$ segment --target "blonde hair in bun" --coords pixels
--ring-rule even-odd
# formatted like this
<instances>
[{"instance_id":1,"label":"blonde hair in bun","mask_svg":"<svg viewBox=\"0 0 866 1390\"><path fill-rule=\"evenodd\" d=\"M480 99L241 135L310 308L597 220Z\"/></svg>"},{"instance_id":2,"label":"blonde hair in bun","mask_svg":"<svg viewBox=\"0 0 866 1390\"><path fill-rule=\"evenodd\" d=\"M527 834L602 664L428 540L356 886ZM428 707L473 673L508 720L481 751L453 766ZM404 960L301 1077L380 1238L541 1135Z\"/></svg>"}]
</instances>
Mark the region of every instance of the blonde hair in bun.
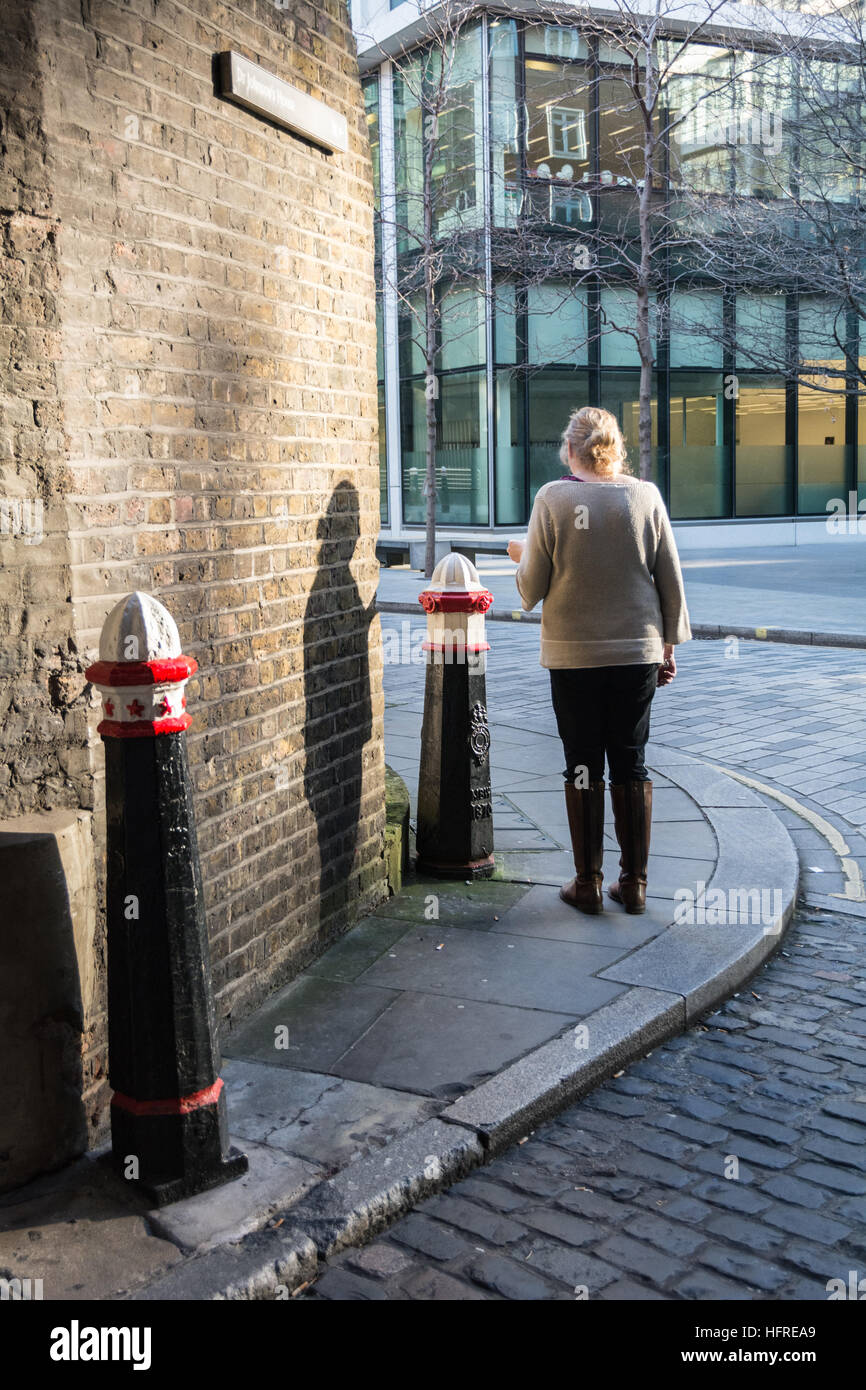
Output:
<instances>
[{"instance_id":1,"label":"blonde hair in bun","mask_svg":"<svg viewBox=\"0 0 866 1390\"><path fill-rule=\"evenodd\" d=\"M617 420L609 411L595 407L584 407L573 412L563 433L560 458L565 467L570 467L569 448L576 458L580 467L595 473L600 477L611 478L627 470L625 443Z\"/></svg>"}]
</instances>

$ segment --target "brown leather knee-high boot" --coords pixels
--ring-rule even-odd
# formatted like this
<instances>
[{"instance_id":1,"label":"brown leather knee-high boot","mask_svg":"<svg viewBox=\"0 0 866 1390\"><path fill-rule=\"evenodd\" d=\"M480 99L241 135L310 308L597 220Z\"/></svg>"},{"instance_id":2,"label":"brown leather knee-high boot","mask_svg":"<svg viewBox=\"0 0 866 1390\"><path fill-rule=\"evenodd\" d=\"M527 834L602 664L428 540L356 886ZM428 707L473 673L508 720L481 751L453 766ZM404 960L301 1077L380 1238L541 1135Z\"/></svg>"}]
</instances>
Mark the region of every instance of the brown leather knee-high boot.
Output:
<instances>
[{"instance_id":1,"label":"brown leather knee-high boot","mask_svg":"<svg viewBox=\"0 0 866 1390\"><path fill-rule=\"evenodd\" d=\"M585 788L578 788L572 783L565 783L565 792L570 834L577 877L560 890L560 897L567 903L585 913L596 914L603 911L602 872L604 817L604 781L592 782Z\"/></svg>"},{"instance_id":2,"label":"brown leather knee-high boot","mask_svg":"<svg viewBox=\"0 0 866 1390\"><path fill-rule=\"evenodd\" d=\"M610 785L616 835L621 850L619 882L608 887L609 897L623 905L628 913L637 914L645 911L646 901L647 867L650 842L652 807L652 781L644 780Z\"/></svg>"}]
</instances>

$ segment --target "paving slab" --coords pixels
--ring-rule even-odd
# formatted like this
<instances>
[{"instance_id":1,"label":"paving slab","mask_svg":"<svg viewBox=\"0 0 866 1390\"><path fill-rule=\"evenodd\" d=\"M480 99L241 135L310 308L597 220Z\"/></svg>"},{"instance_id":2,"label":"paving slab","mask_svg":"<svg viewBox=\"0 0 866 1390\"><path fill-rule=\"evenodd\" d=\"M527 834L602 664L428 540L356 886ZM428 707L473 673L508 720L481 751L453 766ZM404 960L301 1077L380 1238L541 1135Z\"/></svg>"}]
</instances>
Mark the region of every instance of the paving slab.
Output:
<instances>
[{"instance_id":1,"label":"paving slab","mask_svg":"<svg viewBox=\"0 0 866 1390\"><path fill-rule=\"evenodd\" d=\"M616 949L621 954L654 937L669 924L670 910L667 904L655 912L651 901L648 912L641 915L630 915L615 909L612 903L600 915L592 916L577 911L551 892L547 885L537 885L530 888L515 906L507 910L499 922L490 927L493 932L563 941L592 943Z\"/></svg>"},{"instance_id":2,"label":"paving slab","mask_svg":"<svg viewBox=\"0 0 866 1390\"><path fill-rule=\"evenodd\" d=\"M441 1118L464 1125L480 1134L491 1153L498 1152L526 1133L540 1118L557 1112L637 1055L684 1028L685 1006L679 993L640 988L632 989L585 1018L580 1025L523 1058L448 1107Z\"/></svg>"},{"instance_id":3,"label":"paving slab","mask_svg":"<svg viewBox=\"0 0 866 1390\"><path fill-rule=\"evenodd\" d=\"M333 1067L337 1074L374 1084L447 1098L453 1096L563 1030L574 1020L567 1014L407 991Z\"/></svg>"},{"instance_id":4,"label":"paving slab","mask_svg":"<svg viewBox=\"0 0 866 1390\"><path fill-rule=\"evenodd\" d=\"M391 947L405 931L405 920L397 917L374 914L364 919L332 946L306 970L306 975L344 982L353 981Z\"/></svg>"},{"instance_id":5,"label":"paving slab","mask_svg":"<svg viewBox=\"0 0 866 1390\"><path fill-rule=\"evenodd\" d=\"M329 1172L370 1149L387 1143L394 1136L428 1116L429 1100L404 1092L369 1086L323 1073L307 1072L255 1062L234 1059L224 1062L222 1073L226 1086L232 1133L239 1140L265 1143L287 1155L309 1159Z\"/></svg>"},{"instance_id":6,"label":"paving slab","mask_svg":"<svg viewBox=\"0 0 866 1390\"><path fill-rule=\"evenodd\" d=\"M244 1025L231 1035L224 1048L226 1056L255 1058L264 1055L271 1059L272 1065L313 1070L328 1071L337 1059L394 1001L394 992L375 987L335 981L305 974L275 995ZM283 1029L287 1029L287 1046L279 1045L285 1036Z\"/></svg>"},{"instance_id":7,"label":"paving slab","mask_svg":"<svg viewBox=\"0 0 866 1390\"><path fill-rule=\"evenodd\" d=\"M501 1003L580 1016L599 1003L599 987L594 975L623 955L620 946L535 938L437 926L435 930L412 927L393 948L362 975L362 982L400 990L412 989L490 1003Z\"/></svg>"},{"instance_id":8,"label":"paving slab","mask_svg":"<svg viewBox=\"0 0 866 1390\"><path fill-rule=\"evenodd\" d=\"M469 924L478 929L485 923L492 925L494 919L520 899L526 891L525 886L511 881L499 882L489 880L473 884L426 879L406 881L400 894L380 906L377 910L378 917L413 922L435 920L444 925ZM430 915L434 910L439 915L434 918Z\"/></svg>"},{"instance_id":9,"label":"paving slab","mask_svg":"<svg viewBox=\"0 0 866 1390\"><path fill-rule=\"evenodd\" d=\"M291 1206L324 1176L322 1165L296 1158L268 1145L246 1140L241 1144L249 1162L248 1172L228 1184L148 1212L148 1224L154 1234L172 1242L188 1254L236 1242L249 1233L258 1229L278 1211Z\"/></svg>"}]
</instances>

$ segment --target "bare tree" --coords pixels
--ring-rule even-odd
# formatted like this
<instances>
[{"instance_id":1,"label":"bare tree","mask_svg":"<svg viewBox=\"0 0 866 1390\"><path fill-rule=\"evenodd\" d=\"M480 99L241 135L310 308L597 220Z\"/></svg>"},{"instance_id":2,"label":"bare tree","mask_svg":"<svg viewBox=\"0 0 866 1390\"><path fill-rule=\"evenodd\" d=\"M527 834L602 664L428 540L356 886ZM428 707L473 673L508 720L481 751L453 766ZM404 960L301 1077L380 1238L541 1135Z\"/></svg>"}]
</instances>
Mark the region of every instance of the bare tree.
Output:
<instances>
[{"instance_id":1,"label":"bare tree","mask_svg":"<svg viewBox=\"0 0 866 1390\"><path fill-rule=\"evenodd\" d=\"M551 31L551 51L572 54L581 41L592 40L603 63L596 73L575 63L572 96L560 80L555 99L544 103L548 151L558 141L559 161L530 159L534 133L526 106L513 109L512 170L493 171L493 202L509 214L483 226L478 179L467 179L466 148L472 148L476 162L482 137L475 87L496 77L496 70L478 71L474 87L459 63L478 7L446 0L429 12L423 48L391 59L402 96L402 130L398 130L398 208L395 233L404 250L394 291L424 369L426 413L425 478L428 576L432 571L436 529L437 349L442 337L446 292L461 286L495 297L489 274L514 283L517 305L536 287L558 285L549 311L581 298L591 284L605 287L597 334L631 336L639 360L638 439L640 476L649 477L652 469L652 392L658 331L663 327L671 279L687 282L690 274L724 288L743 283L781 261L779 230L755 238L762 199L719 185L731 156L731 124L742 123L742 93L774 81L779 63L807 50L825 17L797 16L796 34L768 17L760 46L745 41L743 30L724 38L730 4L716 0L613 0L607 13L549 0L526 9L509 5L496 8L502 22L520 18ZM612 167L591 166L586 129L595 110L605 120L613 110L622 123L607 120L604 159ZM767 205L767 225L790 203L791 189L781 187ZM713 337L719 325L698 321L680 328ZM716 133L703 147L693 137L698 129ZM751 23L761 28L761 9L750 6ZM845 283L854 281L854 255Z\"/></svg>"},{"instance_id":2,"label":"bare tree","mask_svg":"<svg viewBox=\"0 0 866 1390\"><path fill-rule=\"evenodd\" d=\"M478 7L463 0L447 0L429 13L421 46L392 58L395 105L396 215L388 232L398 241L398 268L392 284L381 285L395 293L401 312L404 351L416 350L423 365L425 385L425 573L429 579L434 568L437 516L437 356L440 352L444 297L450 288L475 286L480 294L484 285L483 232L475 153L468 155L472 166L467 166L465 146L471 139L479 150L481 139L474 88L482 80L479 55L475 81L467 80L468 56ZM461 329L451 321L452 337L473 332L471 322Z\"/></svg>"}]
</instances>

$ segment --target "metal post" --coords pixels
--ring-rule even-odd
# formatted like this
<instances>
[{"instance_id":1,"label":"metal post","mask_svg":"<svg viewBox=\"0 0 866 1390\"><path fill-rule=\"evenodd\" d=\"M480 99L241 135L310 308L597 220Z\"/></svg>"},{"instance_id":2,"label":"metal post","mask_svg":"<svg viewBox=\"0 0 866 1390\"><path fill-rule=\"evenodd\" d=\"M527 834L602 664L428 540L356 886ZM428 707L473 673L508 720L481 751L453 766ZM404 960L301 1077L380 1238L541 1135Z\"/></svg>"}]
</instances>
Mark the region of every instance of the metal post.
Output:
<instances>
[{"instance_id":1,"label":"metal post","mask_svg":"<svg viewBox=\"0 0 866 1390\"><path fill-rule=\"evenodd\" d=\"M106 771L109 1078L114 1093L111 1104L112 1154L115 1166L159 1205L211 1188L246 1172L247 1156L230 1148L210 973L207 933L185 735L191 720L186 711L185 685L198 663L181 653L178 629L166 608L144 592L126 596L107 616L100 640L100 658L85 674L101 693L104 718L97 728L104 742Z\"/></svg>"},{"instance_id":2,"label":"metal post","mask_svg":"<svg viewBox=\"0 0 866 1390\"><path fill-rule=\"evenodd\" d=\"M492 602L492 594L481 585L476 569L464 556L455 552L443 558L435 568L429 588L418 597L427 614L427 661L417 819L417 867L420 872L443 878L487 878L494 873L491 778L489 760L490 737L486 705L486 665L485 614Z\"/></svg>"}]
</instances>

